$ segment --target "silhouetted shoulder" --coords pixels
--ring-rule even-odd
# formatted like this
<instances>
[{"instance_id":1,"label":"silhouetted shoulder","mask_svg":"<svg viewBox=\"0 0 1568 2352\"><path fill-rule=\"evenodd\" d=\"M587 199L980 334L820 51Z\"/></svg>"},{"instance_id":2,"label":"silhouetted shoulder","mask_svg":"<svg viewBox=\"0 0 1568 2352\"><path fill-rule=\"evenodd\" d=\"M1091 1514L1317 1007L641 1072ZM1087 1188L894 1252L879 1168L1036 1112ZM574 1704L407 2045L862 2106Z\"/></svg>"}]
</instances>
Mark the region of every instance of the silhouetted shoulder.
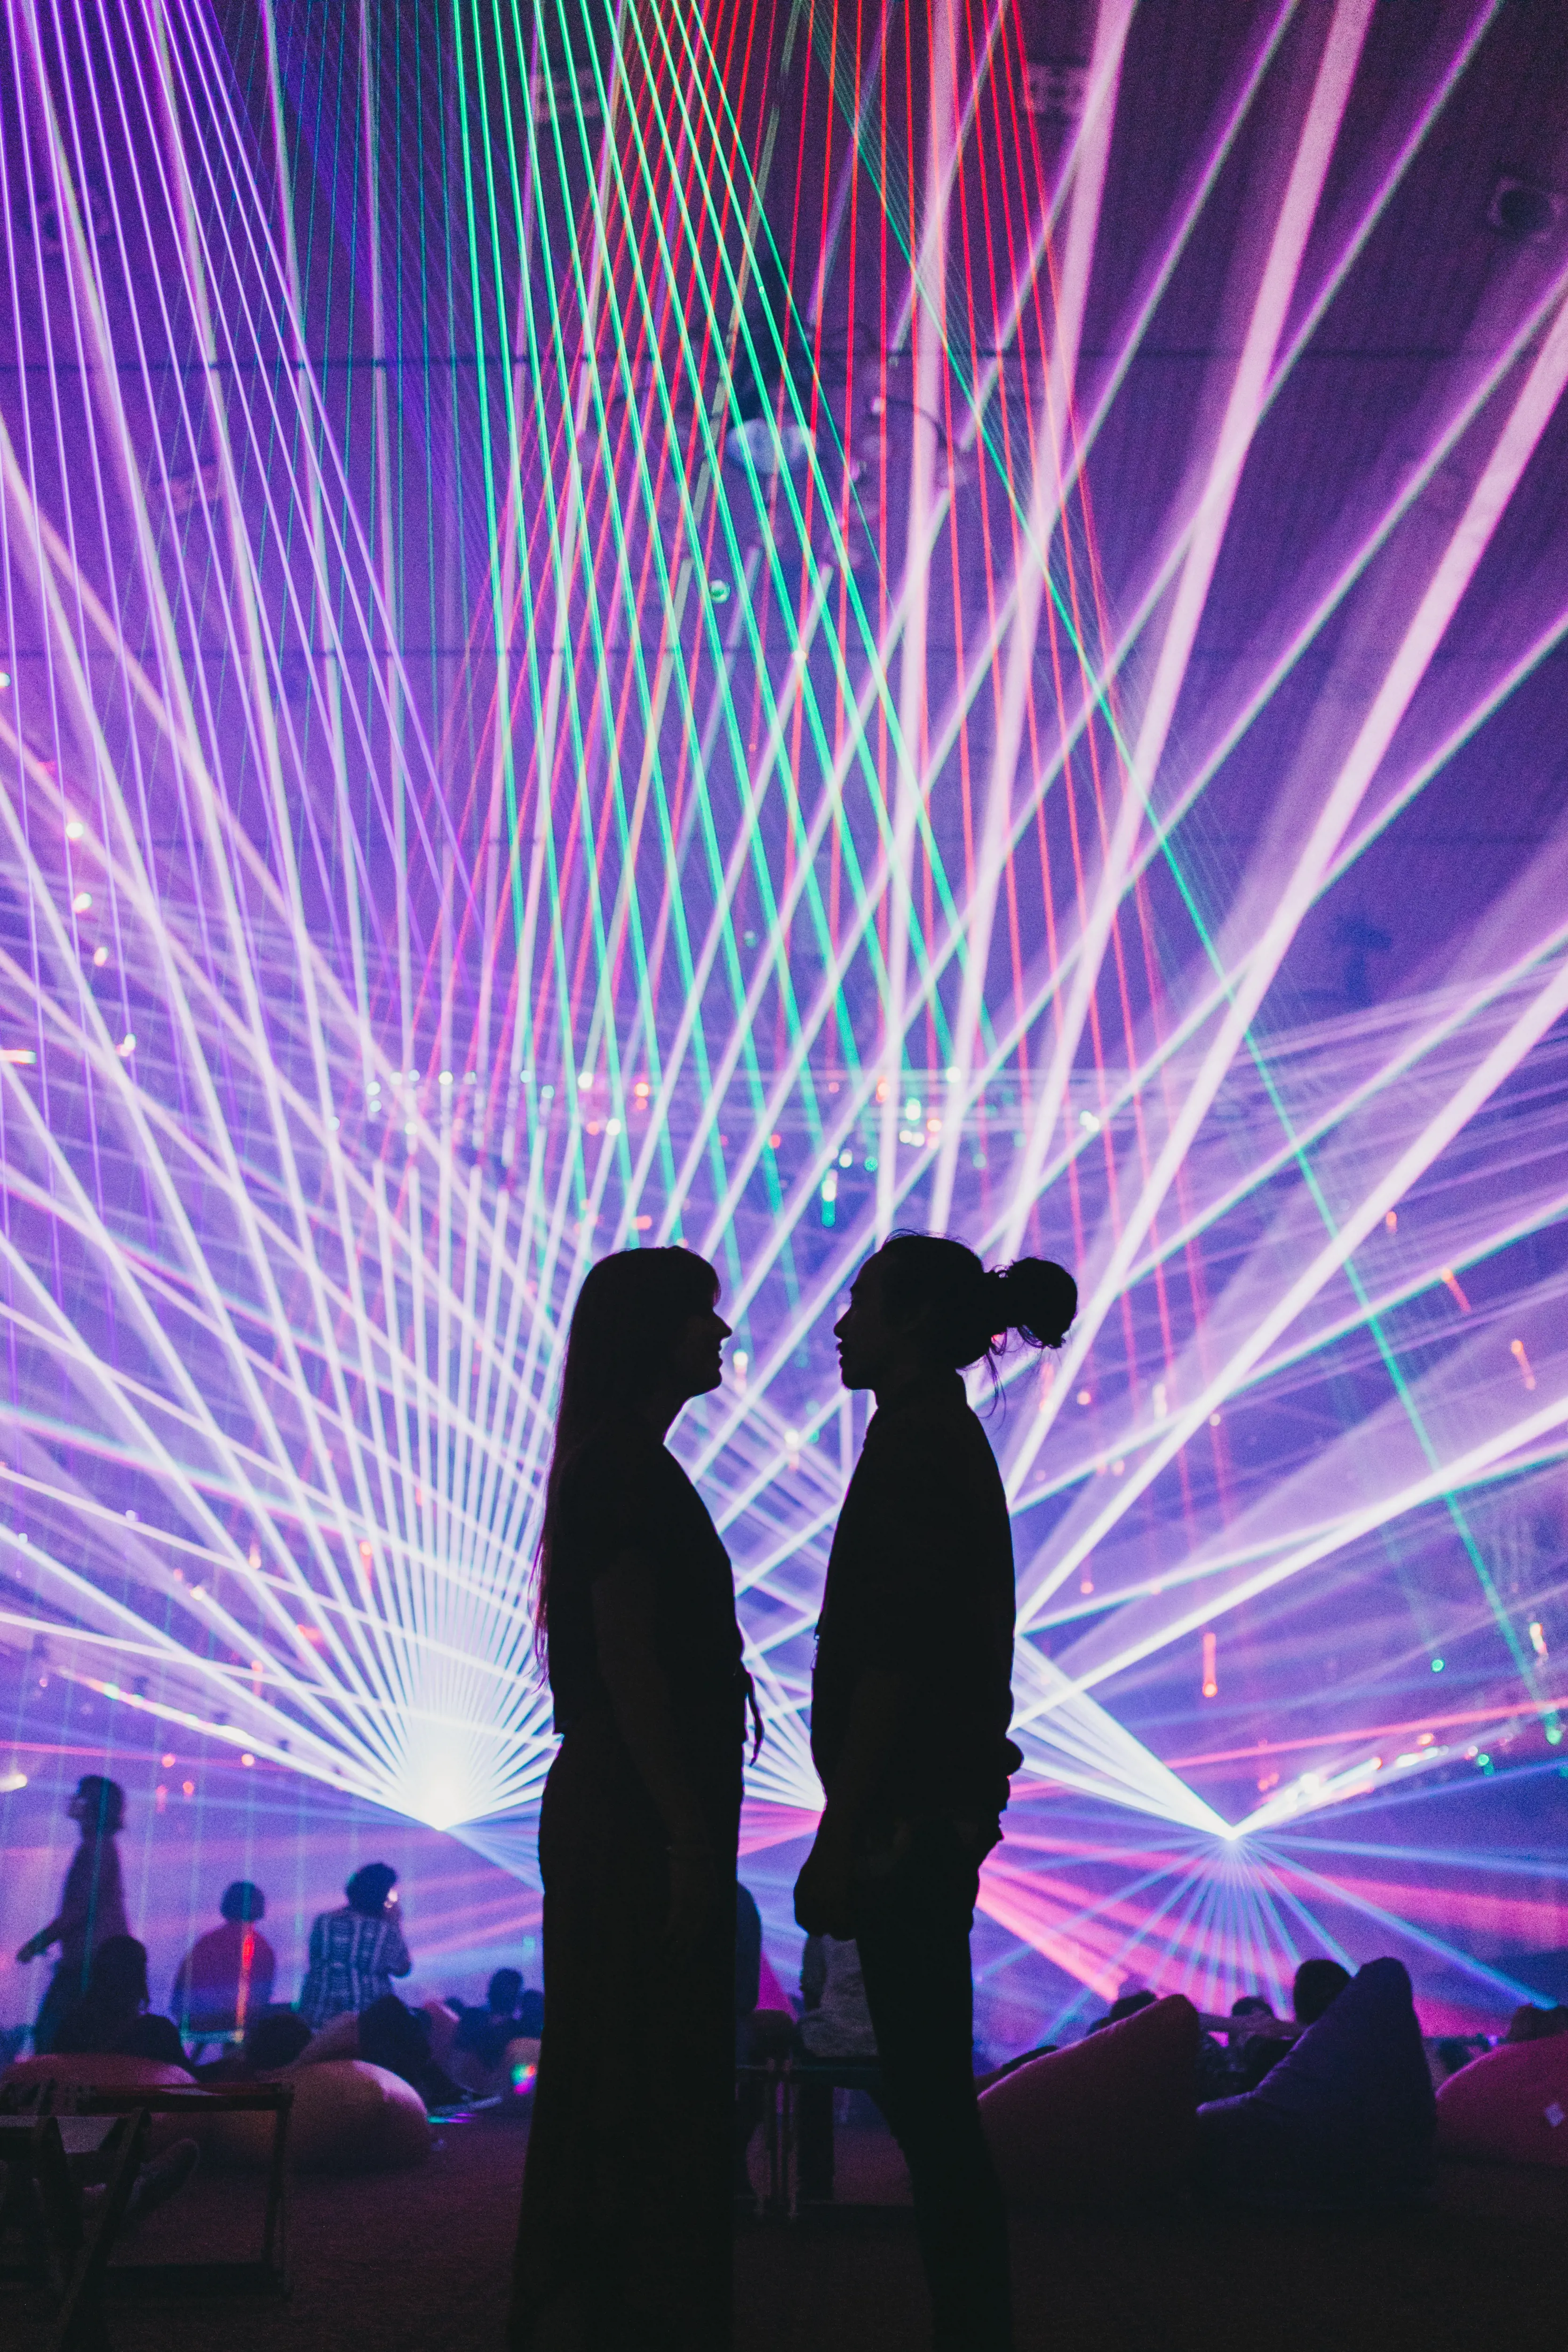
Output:
<instances>
[{"instance_id":1,"label":"silhouetted shoulder","mask_svg":"<svg viewBox=\"0 0 1568 2352\"><path fill-rule=\"evenodd\" d=\"M879 1484L897 1486L914 1508L926 1508L932 1496L956 1486L970 1490L1001 1489L1000 1475L985 1428L969 1404L961 1377L954 1373L936 1376L873 1416L868 1433L866 1454L875 1466Z\"/></svg>"},{"instance_id":2,"label":"silhouetted shoulder","mask_svg":"<svg viewBox=\"0 0 1568 2352\"><path fill-rule=\"evenodd\" d=\"M562 1563L591 1576L603 1572L620 1551L644 1547L658 1522L661 1490L667 1483L665 1449L647 1433L628 1423L616 1423L596 1430L563 1470L558 1507L557 1555Z\"/></svg>"}]
</instances>

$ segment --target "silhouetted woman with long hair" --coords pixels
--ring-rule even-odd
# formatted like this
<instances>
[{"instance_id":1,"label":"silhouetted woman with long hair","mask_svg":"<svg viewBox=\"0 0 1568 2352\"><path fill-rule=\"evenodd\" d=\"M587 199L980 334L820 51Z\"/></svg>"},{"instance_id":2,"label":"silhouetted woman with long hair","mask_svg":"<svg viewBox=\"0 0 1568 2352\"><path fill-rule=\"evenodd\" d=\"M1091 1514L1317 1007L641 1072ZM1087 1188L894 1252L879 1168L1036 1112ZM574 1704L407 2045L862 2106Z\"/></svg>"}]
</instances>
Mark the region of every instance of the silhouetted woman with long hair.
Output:
<instances>
[{"instance_id":1,"label":"silhouetted woman with long hair","mask_svg":"<svg viewBox=\"0 0 1568 2352\"><path fill-rule=\"evenodd\" d=\"M1023 1759L1010 1738L1015 1568L1005 1492L985 1431L967 1402L961 1370L994 1355L1011 1331L1036 1346L1058 1346L1076 1313L1076 1285L1059 1265L1036 1259L989 1272L962 1243L923 1234L896 1234L860 1268L837 1330L845 1386L873 1391L878 1401L834 1535L821 1614L812 1695L812 1749L826 1801L813 1849L796 1881L795 1915L806 1932L856 1939L880 2063L883 2104L909 2163L921 2251L933 2302L937 2352L1005 2352L1012 2337L1004 2202L982 2132L972 2067L973 1994L969 1943L981 1862L1000 1838L1011 1772Z\"/></svg>"},{"instance_id":2,"label":"silhouetted woman with long hair","mask_svg":"<svg viewBox=\"0 0 1568 2352\"><path fill-rule=\"evenodd\" d=\"M735 1874L747 1695L730 1562L705 1506L663 1441L685 1402L721 1385L723 1323L713 1268L683 1248L619 1253L589 1271L572 1317L537 1567L537 1622L562 1744L543 1792L540 1831L546 2004L518 2244L510 2342L531 2347L546 2314L564 2302L594 2352L704 2352L731 2345Z\"/></svg>"}]
</instances>

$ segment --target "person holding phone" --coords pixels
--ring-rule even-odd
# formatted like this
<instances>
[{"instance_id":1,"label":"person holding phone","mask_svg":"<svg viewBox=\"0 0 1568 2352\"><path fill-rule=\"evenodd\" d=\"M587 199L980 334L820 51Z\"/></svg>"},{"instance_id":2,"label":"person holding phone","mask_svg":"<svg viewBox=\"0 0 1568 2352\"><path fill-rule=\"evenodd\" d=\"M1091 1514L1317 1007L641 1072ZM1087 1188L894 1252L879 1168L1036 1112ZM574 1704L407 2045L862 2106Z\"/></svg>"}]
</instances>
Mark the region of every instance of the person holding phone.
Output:
<instances>
[{"instance_id":1,"label":"person holding phone","mask_svg":"<svg viewBox=\"0 0 1568 2352\"><path fill-rule=\"evenodd\" d=\"M308 1969L297 2007L314 2032L337 2016L361 2013L391 1992L393 1978L407 1978L413 1964L401 1927L395 1870L384 1863L372 1863L356 1871L346 1884L344 1906L316 1916L310 1931Z\"/></svg>"}]
</instances>

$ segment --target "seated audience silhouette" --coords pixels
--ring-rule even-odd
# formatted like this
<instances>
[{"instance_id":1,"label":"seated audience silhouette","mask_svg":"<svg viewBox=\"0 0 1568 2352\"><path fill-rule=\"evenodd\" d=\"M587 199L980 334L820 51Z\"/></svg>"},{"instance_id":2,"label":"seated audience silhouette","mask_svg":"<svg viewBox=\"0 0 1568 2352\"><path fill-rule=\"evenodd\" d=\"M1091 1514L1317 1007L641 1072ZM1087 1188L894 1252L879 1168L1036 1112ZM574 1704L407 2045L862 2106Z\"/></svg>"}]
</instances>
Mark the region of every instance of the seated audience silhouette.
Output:
<instances>
[{"instance_id":1,"label":"seated audience silhouette","mask_svg":"<svg viewBox=\"0 0 1568 2352\"><path fill-rule=\"evenodd\" d=\"M252 2082L281 2074L301 2055L312 2038L310 2026L295 2009L279 2006L255 2016L247 2026L242 2047L229 2050L218 2060L195 2070L203 2085Z\"/></svg>"},{"instance_id":2,"label":"seated audience silhouette","mask_svg":"<svg viewBox=\"0 0 1568 2352\"><path fill-rule=\"evenodd\" d=\"M396 2075L416 2091L427 2108L462 2105L468 2095L433 2058L431 2044L431 2019L425 2011L412 2010L395 1994L386 1993L361 2011L358 2021L358 2058Z\"/></svg>"},{"instance_id":3,"label":"seated audience silhouette","mask_svg":"<svg viewBox=\"0 0 1568 2352\"><path fill-rule=\"evenodd\" d=\"M1559 2003L1549 2009L1527 2002L1517 2008L1502 2038L1503 2042L1510 2045L1552 2038L1568 2032L1568 2007Z\"/></svg>"},{"instance_id":4,"label":"seated audience silhouette","mask_svg":"<svg viewBox=\"0 0 1568 2352\"><path fill-rule=\"evenodd\" d=\"M391 1979L409 1976L413 1964L397 1918L396 1872L384 1863L362 1866L347 1882L343 1906L318 1916L310 1930L309 1967L297 2007L309 2024L316 2030L335 2017L362 2012L391 1991Z\"/></svg>"},{"instance_id":5,"label":"seated audience silhouette","mask_svg":"<svg viewBox=\"0 0 1568 2352\"><path fill-rule=\"evenodd\" d=\"M99 1946L92 1958L87 1992L64 2016L54 2038L53 2051L61 2055L117 2055L136 2057L179 2067L184 2066L184 2053L174 2021L164 2016L146 2013L149 1998L146 1947L127 1935L110 1937Z\"/></svg>"},{"instance_id":6,"label":"seated audience silhouette","mask_svg":"<svg viewBox=\"0 0 1568 2352\"><path fill-rule=\"evenodd\" d=\"M1304 2029L1317 2022L1334 2000L1352 1980L1350 1971L1339 1963L1325 1958L1311 1958L1302 1961L1297 1969L1292 1987L1292 2007L1296 2022Z\"/></svg>"},{"instance_id":7,"label":"seated audience silhouette","mask_svg":"<svg viewBox=\"0 0 1568 2352\"><path fill-rule=\"evenodd\" d=\"M255 1928L266 1911L263 1892L250 1882L236 1881L226 1889L219 1904L223 1925L200 1937L182 1962L171 1994L171 2007L185 2035L196 2038L245 2033L249 2020L270 2006L276 1969L273 1948Z\"/></svg>"},{"instance_id":8,"label":"seated audience silhouette","mask_svg":"<svg viewBox=\"0 0 1568 2352\"><path fill-rule=\"evenodd\" d=\"M1093 2034L1154 2004L1157 1996L1146 1988L1137 1988L1124 1993L1114 2001L1105 2015L1091 2021L1086 2029L1086 2034Z\"/></svg>"},{"instance_id":9,"label":"seated audience silhouette","mask_svg":"<svg viewBox=\"0 0 1568 2352\"><path fill-rule=\"evenodd\" d=\"M457 2051L473 2056L488 2068L500 2065L509 2043L517 2038L540 2039L543 2024L543 1998L542 1992L527 1990L521 1971L505 1967L491 1974L484 2007L447 2001L458 2010L458 2019L452 2046Z\"/></svg>"},{"instance_id":10,"label":"seated audience silhouette","mask_svg":"<svg viewBox=\"0 0 1568 2352\"><path fill-rule=\"evenodd\" d=\"M1436 2107L1407 1972L1397 1959L1382 1958L1368 1964L1342 1989L1252 2091L1198 2107L1198 2179L1211 2195L1231 2201L1281 2210L1354 2210L1421 2201L1430 2193L1435 2175Z\"/></svg>"},{"instance_id":11,"label":"seated audience silhouette","mask_svg":"<svg viewBox=\"0 0 1568 2352\"><path fill-rule=\"evenodd\" d=\"M1257 1993L1237 1997L1229 2011L1234 2024L1228 2038L1225 2083L1203 2085L1212 2096L1251 2091L1275 2065L1296 2037L1295 2029L1277 2018L1268 2001Z\"/></svg>"}]
</instances>

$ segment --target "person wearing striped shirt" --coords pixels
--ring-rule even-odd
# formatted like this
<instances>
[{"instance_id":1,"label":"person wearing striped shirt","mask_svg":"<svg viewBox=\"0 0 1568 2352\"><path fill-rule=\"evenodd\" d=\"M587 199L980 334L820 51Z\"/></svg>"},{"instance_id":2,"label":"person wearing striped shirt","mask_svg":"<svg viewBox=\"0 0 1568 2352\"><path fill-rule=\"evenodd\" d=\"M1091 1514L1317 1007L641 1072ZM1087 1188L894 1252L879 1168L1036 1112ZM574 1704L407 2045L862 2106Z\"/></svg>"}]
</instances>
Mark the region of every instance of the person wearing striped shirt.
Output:
<instances>
[{"instance_id":1,"label":"person wearing striped shirt","mask_svg":"<svg viewBox=\"0 0 1568 2352\"><path fill-rule=\"evenodd\" d=\"M300 2013L315 2031L339 2015L361 2012L391 1991L393 1978L407 1978L413 1966L399 1922L395 1871L384 1863L374 1863L356 1871L345 1885L346 1902L341 1908L317 1916L310 1931L309 1965L298 2006Z\"/></svg>"}]
</instances>

